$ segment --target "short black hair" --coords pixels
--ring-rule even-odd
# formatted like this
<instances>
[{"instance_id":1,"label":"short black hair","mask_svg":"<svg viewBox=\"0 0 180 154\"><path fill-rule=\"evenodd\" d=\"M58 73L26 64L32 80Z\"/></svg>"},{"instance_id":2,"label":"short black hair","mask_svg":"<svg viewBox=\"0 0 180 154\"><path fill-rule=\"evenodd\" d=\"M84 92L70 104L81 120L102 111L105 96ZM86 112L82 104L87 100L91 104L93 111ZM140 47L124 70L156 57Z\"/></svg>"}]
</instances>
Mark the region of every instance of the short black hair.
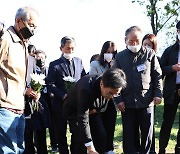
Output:
<instances>
[{"instance_id":1,"label":"short black hair","mask_svg":"<svg viewBox=\"0 0 180 154\"><path fill-rule=\"evenodd\" d=\"M75 39L74 38L69 36L66 36L62 38L61 41L61 47L63 48L68 41L70 42L74 42L75 44Z\"/></svg>"},{"instance_id":2,"label":"short black hair","mask_svg":"<svg viewBox=\"0 0 180 154\"><path fill-rule=\"evenodd\" d=\"M93 57L90 58L90 63L93 61L98 60L99 56L99 54L95 54L91 56Z\"/></svg>"},{"instance_id":3,"label":"short black hair","mask_svg":"<svg viewBox=\"0 0 180 154\"><path fill-rule=\"evenodd\" d=\"M101 79L103 83L104 87L115 88L125 88L126 86L126 76L124 72L120 69L116 68L111 68L109 69L105 72L103 74Z\"/></svg>"},{"instance_id":4,"label":"short black hair","mask_svg":"<svg viewBox=\"0 0 180 154\"><path fill-rule=\"evenodd\" d=\"M28 53L30 54L31 53L35 53L36 49L36 47L34 45L30 44L28 46Z\"/></svg>"}]
</instances>

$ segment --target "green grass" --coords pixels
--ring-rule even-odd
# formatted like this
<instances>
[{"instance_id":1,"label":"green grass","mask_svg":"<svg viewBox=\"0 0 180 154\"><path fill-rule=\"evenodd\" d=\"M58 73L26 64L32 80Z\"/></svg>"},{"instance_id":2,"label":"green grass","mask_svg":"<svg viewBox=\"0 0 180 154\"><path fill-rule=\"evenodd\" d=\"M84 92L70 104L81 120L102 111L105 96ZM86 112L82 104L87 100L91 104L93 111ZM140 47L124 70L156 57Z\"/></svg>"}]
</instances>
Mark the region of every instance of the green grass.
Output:
<instances>
[{"instance_id":1,"label":"green grass","mask_svg":"<svg viewBox=\"0 0 180 154\"><path fill-rule=\"evenodd\" d=\"M156 152L158 152L159 144L159 134L162 122L163 114L163 104L161 104L156 106L155 115L155 132L156 148ZM176 142L177 133L179 125L179 121L178 116L179 118L178 114L179 116L179 110L178 110L173 126L172 131L171 129L171 134L167 149L165 150L169 153L174 153L174 149ZM119 149L115 149L115 152L118 154L122 153L122 127L121 116L120 112L118 112L117 121L116 127L115 134L114 142L120 146L120 148Z\"/></svg>"},{"instance_id":2,"label":"green grass","mask_svg":"<svg viewBox=\"0 0 180 154\"><path fill-rule=\"evenodd\" d=\"M163 110L163 104L161 104L156 106L155 117L155 130L156 148L156 152L158 152L159 136L159 134L162 122ZM122 127L121 116L120 112L118 112L116 126L115 132L114 143L119 145L119 148L115 149L114 151L118 154L122 153ZM178 118L180 113L179 113L180 111L178 110L173 126L172 131L171 129L171 134L167 149L165 150L169 153L174 153L174 149L176 142L177 133L179 125L179 120ZM68 139L68 143L70 143L70 136L69 132L67 133ZM47 136L48 146L50 148L49 142L49 136L47 132ZM49 152L50 150L49 148Z\"/></svg>"}]
</instances>

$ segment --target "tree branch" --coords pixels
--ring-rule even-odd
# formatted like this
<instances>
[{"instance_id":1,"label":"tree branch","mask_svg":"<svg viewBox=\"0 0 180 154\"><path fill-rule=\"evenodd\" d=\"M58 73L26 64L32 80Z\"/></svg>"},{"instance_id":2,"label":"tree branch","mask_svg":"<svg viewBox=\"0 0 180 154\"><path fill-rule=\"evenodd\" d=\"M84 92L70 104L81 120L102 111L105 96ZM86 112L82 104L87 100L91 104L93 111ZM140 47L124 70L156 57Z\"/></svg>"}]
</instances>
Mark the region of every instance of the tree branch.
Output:
<instances>
[{"instance_id":1,"label":"tree branch","mask_svg":"<svg viewBox=\"0 0 180 154\"><path fill-rule=\"evenodd\" d=\"M162 25L158 30L157 33L161 30L164 26L174 15L173 13ZM174 11L178 11L180 9L180 5L179 7Z\"/></svg>"}]
</instances>

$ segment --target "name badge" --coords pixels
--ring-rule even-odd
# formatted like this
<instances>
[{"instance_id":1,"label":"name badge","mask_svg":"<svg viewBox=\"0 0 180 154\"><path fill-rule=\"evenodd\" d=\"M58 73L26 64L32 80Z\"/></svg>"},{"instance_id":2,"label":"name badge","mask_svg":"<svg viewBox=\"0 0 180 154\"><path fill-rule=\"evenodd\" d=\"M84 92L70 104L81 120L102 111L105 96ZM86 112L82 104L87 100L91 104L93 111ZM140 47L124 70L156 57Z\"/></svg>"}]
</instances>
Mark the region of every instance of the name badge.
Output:
<instances>
[{"instance_id":1,"label":"name badge","mask_svg":"<svg viewBox=\"0 0 180 154\"><path fill-rule=\"evenodd\" d=\"M46 95L47 91L47 89L48 88L44 87L43 91Z\"/></svg>"},{"instance_id":2,"label":"name badge","mask_svg":"<svg viewBox=\"0 0 180 154\"><path fill-rule=\"evenodd\" d=\"M146 65L144 64L140 64L142 65L138 65L137 68L138 72L144 71L146 69Z\"/></svg>"}]
</instances>

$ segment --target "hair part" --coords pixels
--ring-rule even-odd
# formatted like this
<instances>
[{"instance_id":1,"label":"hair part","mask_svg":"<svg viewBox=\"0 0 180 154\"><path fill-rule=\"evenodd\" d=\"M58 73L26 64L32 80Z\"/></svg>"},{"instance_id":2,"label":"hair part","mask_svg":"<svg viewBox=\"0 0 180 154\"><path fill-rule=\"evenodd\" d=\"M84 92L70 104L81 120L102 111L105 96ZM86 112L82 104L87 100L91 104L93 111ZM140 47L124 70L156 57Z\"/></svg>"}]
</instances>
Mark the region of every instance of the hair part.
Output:
<instances>
[{"instance_id":1,"label":"hair part","mask_svg":"<svg viewBox=\"0 0 180 154\"><path fill-rule=\"evenodd\" d=\"M104 73L102 76L102 79L101 79L103 83L104 87L115 88L125 88L127 83L126 82L126 76L124 72L120 69L116 68L111 68L109 69L105 72Z\"/></svg>"}]
</instances>

